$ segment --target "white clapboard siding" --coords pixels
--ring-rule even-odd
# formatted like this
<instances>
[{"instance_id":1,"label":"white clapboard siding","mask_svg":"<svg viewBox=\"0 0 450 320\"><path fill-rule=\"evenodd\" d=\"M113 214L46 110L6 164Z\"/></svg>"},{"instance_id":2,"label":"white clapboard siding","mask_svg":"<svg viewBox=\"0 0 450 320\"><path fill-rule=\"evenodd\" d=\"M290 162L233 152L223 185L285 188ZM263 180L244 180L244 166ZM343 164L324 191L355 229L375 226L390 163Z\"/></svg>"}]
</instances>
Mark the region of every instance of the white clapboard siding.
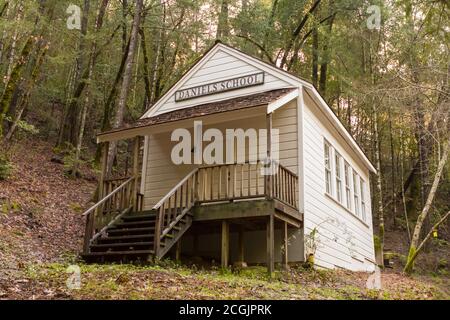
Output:
<instances>
[{"instance_id":1,"label":"white clapboard siding","mask_svg":"<svg viewBox=\"0 0 450 320\"><path fill-rule=\"evenodd\" d=\"M185 89L201 85L257 73L262 72L259 68L244 61L222 50L218 50L214 55L210 56L208 60L184 83L180 86L179 90ZM207 103L230 99L241 96L264 92L276 89L292 87L292 84L282 80L272 74L266 72L264 84L232 91L200 97L185 101L175 102L175 95L170 96L167 100L153 115L156 115L177 110Z\"/></svg>"},{"instance_id":2,"label":"white clapboard siding","mask_svg":"<svg viewBox=\"0 0 450 320\"><path fill-rule=\"evenodd\" d=\"M367 168L359 162L342 138L332 127L308 94L305 94L304 131L304 169L305 189L304 193L305 201L305 236L309 234L313 228L318 227L319 233L319 247L316 253L316 263L321 266L329 268L340 267L359 271L370 270L373 265L370 261L374 261L374 251L372 223L370 203L369 180L369 173ZM365 223L325 194L324 146L324 138L328 140L332 145L366 182L366 212L367 218Z\"/></svg>"}]
</instances>

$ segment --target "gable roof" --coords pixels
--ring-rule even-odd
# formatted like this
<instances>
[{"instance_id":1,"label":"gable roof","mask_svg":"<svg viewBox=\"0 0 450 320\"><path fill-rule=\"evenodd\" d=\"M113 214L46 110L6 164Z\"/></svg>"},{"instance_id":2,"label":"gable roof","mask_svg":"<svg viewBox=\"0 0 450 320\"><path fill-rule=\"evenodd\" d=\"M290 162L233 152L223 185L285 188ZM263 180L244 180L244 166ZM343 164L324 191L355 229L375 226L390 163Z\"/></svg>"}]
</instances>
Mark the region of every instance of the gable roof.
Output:
<instances>
[{"instance_id":1,"label":"gable roof","mask_svg":"<svg viewBox=\"0 0 450 320\"><path fill-rule=\"evenodd\" d=\"M173 98L176 92L185 86L194 75L217 54L223 53L240 61L244 62L249 66L253 67L259 71L263 71L267 74L274 76L284 82L284 87L298 87L299 85L299 79L290 74L289 75L279 72L281 69L250 56L219 41L216 41L216 44L209 49L195 62L191 68L184 73L180 80L175 83L153 106L148 109L140 119L150 117L160 113L165 104L170 102ZM225 94L221 100L225 100L230 99ZM300 80L306 84L307 82L303 80Z\"/></svg>"}]
</instances>

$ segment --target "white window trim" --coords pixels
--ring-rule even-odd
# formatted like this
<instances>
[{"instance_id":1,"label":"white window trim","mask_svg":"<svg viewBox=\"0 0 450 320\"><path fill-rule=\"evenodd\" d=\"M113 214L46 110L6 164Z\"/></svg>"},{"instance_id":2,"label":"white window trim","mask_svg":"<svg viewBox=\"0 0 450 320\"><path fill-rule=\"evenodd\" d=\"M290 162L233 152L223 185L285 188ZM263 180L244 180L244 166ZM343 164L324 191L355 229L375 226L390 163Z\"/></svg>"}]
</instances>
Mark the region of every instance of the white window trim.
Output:
<instances>
[{"instance_id":1,"label":"white window trim","mask_svg":"<svg viewBox=\"0 0 450 320\"><path fill-rule=\"evenodd\" d=\"M352 177L353 183L353 196L354 210L354 214L358 217L360 218L361 213L360 202L361 201L360 194L360 187L358 182L360 181L360 177L358 173L353 169L352 171L353 173Z\"/></svg>"},{"instance_id":2,"label":"white window trim","mask_svg":"<svg viewBox=\"0 0 450 320\"><path fill-rule=\"evenodd\" d=\"M344 169L345 197L345 202L346 208L350 211L352 211L353 206L352 205L352 168L349 163L345 160L344 161ZM347 168L347 173L345 169L345 168ZM349 195L347 196L347 190ZM348 181L348 186L347 184Z\"/></svg>"},{"instance_id":3,"label":"white window trim","mask_svg":"<svg viewBox=\"0 0 450 320\"><path fill-rule=\"evenodd\" d=\"M326 139L324 139L324 145L323 143L324 149L324 153L323 151L324 159L324 164L323 162L324 167L324 171L325 175L324 174L325 184L325 193L331 196L333 196L334 189L333 186L333 152L333 148L330 142ZM329 168L327 168L326 164L325 151L325 147L327 144L328 148ZM330 189L328 192L327 187L327 183L328 171L330 175L329 187Z\"/></svg>"},{"instance_id":4,"label":"white window trim","mask_svg":"<svg viewBox=\"0 0 450 320\"><path fill-rule=\"evenodd\" d=\"M334 158L333 156L334 162L334 172L335 170L334 179L335 183L336 199L339 203L343 204L343 191L342 170L342 166L343 158L341 154L337 151L334 148ZM338 176L336 168L339 168L339 171L340 175ZM338 190L338 181L340 182L340 186ZM337 157L339 162L340 163L336 163ZM340 194L340 198L339 200L338 194Z\"/></svg>"},{"instance_id":5,"label":"white window trim","mask_svg":"<svg viewBox=\"0 0 450 320\"><path fill-rule=\"evenodd\" d=\"M367 220L367 216L366 195L366 188L367 190L366 181L360 176L359 175L360 185L360 201L361 217L364 222L368 221Z\"/></svg>"}]
</instances>

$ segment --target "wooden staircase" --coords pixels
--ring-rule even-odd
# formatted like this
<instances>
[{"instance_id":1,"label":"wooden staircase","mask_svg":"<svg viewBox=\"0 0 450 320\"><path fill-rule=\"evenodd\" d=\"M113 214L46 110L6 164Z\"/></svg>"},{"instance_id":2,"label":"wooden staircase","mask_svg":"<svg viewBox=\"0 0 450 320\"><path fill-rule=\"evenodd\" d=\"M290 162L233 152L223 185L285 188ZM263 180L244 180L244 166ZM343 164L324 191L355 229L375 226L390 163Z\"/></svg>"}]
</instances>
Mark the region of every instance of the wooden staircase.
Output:
<instances>
[{"instance_id":1,"label":"wooden staircase","mask_svg":"<svg viewBox=\"0 0 450 320\"><path fill-rule=\"evenodd\" d=\"M100 194L104 197L96 204L83 214L86 218L86 226L84 246L82 257L88 262L115 262L144 261L163 258L180 239L192 225L194 209L201 205L257 199L276 199L283 207L290 208L297 213L297 193L298 177L288 170L280 165L276 166L276 171L274 175L262 175L265 162L259 162L255 164L247 163L196 168L181 181L149 211L142 211L142 197L137 192L137 176L128 179L110 180L103 183Z\"/></svg>"},{"instance_id":2,"label":"wooden staircase","mask_svg":"<svg viewBox=\"0 0 450 320\"><path fill-rule=\"evenodd\" d=\"M147 261L155 256L155 231L157 210L145 211L147 212L130 213L125 215L117 222L106 228L103 236L99 237L89 245L89 253L82 255L87 262L110 262ZM192 216L188 213L184 217L179 219L161 238L157 257L161 259L189 228L192 223Z\"/></svg>"},{"instance_id":3,"label":"wooden staircase","mask_svg":"<svg viewBox=\"0 0 450 320\"><path fill-rule=\"evenodd\" d=\"M129 186L133 186L133 179L128 179L110 193L98 203L84 214L87 219L84 251L82 257L87 262L115 262L148 261L155 258L162 259L190 227L192 223L192 209L195 201L194 192L198 169L196 169L185 178L175 187L150 211L143 211L134 209L139 207L137 197L130 197L133 193Z\"/></svg>"}]
</instances>

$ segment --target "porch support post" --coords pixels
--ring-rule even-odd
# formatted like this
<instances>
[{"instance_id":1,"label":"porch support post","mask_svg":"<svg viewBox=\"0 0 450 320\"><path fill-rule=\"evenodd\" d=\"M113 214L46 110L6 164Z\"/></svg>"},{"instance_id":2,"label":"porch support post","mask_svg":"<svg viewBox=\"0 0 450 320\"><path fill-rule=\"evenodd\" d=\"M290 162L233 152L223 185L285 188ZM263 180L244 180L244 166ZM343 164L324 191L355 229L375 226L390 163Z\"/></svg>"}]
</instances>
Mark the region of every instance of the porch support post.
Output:
<instances>
[{"instance_id":1,"label":"porch support post","mask_svg":"<svg viewBox=\"0 0 450 320\"><path fill-rule=\"evenodd\" d=\"M133 156L133 172L132 172L134 179L133 189L132 200L132 204L135 211L139 210L138 209L137 202L138 184L139 168L139 161L140 141L140 136L136 137L134 141Z\"/></svg>"},{"instance_id":2,"label":"porch support post","mask_svg":"<svg viewBox=\"0 0 450 320\"><path fill-rule=\"evenodd\" d=\"M267 221L267 225L266 229L267 235L267 270L270 278L271 277L272 277L274 270L274 215L272 214L271 213Z\"/></svg>"},{"instance_id":3,"label":"porch support post","mask_svg":"<svg viewBox=\"0 0 450 320\"><path fill-rule=\"evenodd\" d=\"M272 158L272 121L273 123L272 113L268 114L267 114L266 118L267 140L267 159L269 160L267 164L266 162L266 167L265 174L266 172L265 187L265 192L267 197L270 198L272 197L272 175L267 173L269 173L268 170L272 168L272 162L271 164Z\"/></svg>"},{"instance_id":4,"label":"porch support post","mask_svg":"<svg viewBox=\"0 0 450 320\"><path fill-rule=\"evenodd\" d=\"M107 173L108 155L109 147L110 143L108 142L104 142L103 144L101 170L100 179L99 177L98 197L99 202L104 196L104 181L106 178Z\"/></svg>"},{"instance_id":5,"label":"porch support post","mask_svg":"<svg viewBox=\"0 0 450 320\"><path fill-rule=\"evenodd\" d=\"M288 226L287 222L284 222L283 235L284 233L283 245L284 249L282 255L282 260L283 266L285 270L289 270L288 257Z\"/></svg>"},{"instance_id":6,"label":"porch support post","mask_svg":"<svg viewBox=\"0 0 450 320\"><path fill-rule=\"evenodd\" d=\"M221 250L221 267L223 268L227 268L229 264L229 225L228 221L222 221L222 229Z\"/></svg>"},{"instance_id":7,"label":"porch support post","mask_svg":"<svg viewBox=\"0 0 450 320\"><path fill-rule=\"evenodd\" d=\"M105 142L103 146L102 155L101 174L100 174L98 190L98 201L102 200L106 195L105 193L104 186L104 182L107 176L108 164L108 156L110 144L110 142ZM98 211L103 212L104 206L102 205L97 208L97 210L96 214L98 215ZM95 229L95 224L96 222L94 217L94 221L93 223Z\"/></svg>"}]
</instances>

